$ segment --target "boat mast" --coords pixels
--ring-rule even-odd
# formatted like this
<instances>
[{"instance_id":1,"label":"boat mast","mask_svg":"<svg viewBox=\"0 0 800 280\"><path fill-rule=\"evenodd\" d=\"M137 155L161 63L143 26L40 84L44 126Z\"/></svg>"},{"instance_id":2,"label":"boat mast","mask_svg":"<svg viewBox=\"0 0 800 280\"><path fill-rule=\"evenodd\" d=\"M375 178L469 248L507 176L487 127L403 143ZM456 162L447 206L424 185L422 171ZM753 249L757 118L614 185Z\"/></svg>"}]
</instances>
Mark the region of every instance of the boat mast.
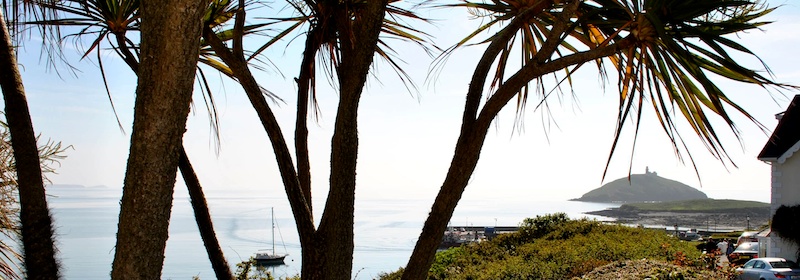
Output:
<instances>
[{"instance_id":1,"label":"boat mast","mask_svg":"<svg viewBox=\"0 0 800 280\"><path fill-rule=\"evenodd\" d=\"M274 231L275 227L274 214L274 207L271 207L271 213L272 231L272 254L276 254L275 247L275 238Z\"/></svg>"}]
</instances>

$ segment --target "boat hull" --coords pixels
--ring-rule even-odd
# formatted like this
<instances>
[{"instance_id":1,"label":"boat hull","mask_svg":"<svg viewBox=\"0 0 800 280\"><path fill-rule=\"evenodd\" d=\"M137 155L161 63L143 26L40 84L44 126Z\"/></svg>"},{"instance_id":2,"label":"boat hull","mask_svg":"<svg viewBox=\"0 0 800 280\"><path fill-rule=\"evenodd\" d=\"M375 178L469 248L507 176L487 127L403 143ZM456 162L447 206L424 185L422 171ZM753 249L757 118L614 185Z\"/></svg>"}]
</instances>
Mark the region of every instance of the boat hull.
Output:
<instances>
[{"instance_id":1,"label":"boat hull","mask_svg":"<svg viewBox=\"0 0 800 280\"><path fill-rule=\"evenodd\" d=\"M284 260L286 256L276 255L257 255L254 259L257 265L264 266L281 265L285 264Z\"/></svg>"}]
</instances>

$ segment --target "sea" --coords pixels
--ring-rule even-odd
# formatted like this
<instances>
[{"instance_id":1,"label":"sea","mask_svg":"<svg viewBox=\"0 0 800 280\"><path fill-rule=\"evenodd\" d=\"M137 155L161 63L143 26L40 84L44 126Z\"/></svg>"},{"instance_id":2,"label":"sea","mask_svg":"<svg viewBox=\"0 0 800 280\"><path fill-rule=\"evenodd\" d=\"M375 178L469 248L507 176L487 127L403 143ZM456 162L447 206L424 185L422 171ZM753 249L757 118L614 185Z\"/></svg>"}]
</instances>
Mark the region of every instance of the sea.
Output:
<instances>
[{"instance_id":1,"label":"sea","mask_svg":"<svg viewBox=\"0 0 800 280\"><path fill-rule=\"evenodd\" d=\"M68 186L53 186L48 188L48 202L55 220L57 245L64 279L109 279L114 250L121 193L121 188ZM273 211L275 220L274 241L276 254L288 254L284 265L266 268L272 275L282 277L298 275L301 268L301 250L290 208L283 193L267 194L262 192L227 190L223 192L206 192L216 233L227 259L232 267L262 250L270 251L273 245L271 215ZM375 279L382 273L394 271L406 264L431 205L431 200L402 198L357 199L355 217L355 246L352 279ZM564 211L571 218L607 219L582 213L620 206L616 204L567 201L542 201L517 197L508 199L463 200L454 213L450 226L517 226L524 218ZM172 211L162 279L215 279L214 274L204 249L187 195L176 191Z\"/></svg>"}]
</instances>

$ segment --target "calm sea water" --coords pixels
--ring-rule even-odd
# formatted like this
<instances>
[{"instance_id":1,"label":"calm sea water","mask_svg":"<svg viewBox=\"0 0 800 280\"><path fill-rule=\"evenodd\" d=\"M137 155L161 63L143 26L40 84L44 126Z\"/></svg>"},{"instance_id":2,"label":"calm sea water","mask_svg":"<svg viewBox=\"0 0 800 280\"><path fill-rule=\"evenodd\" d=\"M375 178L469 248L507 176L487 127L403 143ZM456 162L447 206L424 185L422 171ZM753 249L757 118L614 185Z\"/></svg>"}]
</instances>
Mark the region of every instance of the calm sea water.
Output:
<instances>
[{"instance_id":1,"label":"calm sea water","mask_svg":"<svg viewBox=\"0 0 800 280\"><path fill-rule=\"evenodd\" d=\"M57 241L65 279L108 279L113 259L121 190L108 188L80 188L50 187L48 191L49 205L53 211L56 225ZM300 273L300 246L288 203L281 193L271 196L258 192L247 191L231 192L206 194L217 235L230 264L234 265L262 250L271 248L270 208L274 208L276 223L276 252L289 254L285 265L269 269L277 276L290 276ZM431 204L429 200L398 199L357 200L356 211L354 266L353 275L354 279L372 279L382 272L392 271L406 264ZM617 204L590 203L565 201L539 201L516 198L511 200L462 201L454 214L451 225L500 226L514 226L527 217L565 211L572 218L582 217L601 218L581 213L618 206ZM173 209L162 279L191 279L194 275L206 280L215 278L198 232L188 198L181 194L176 194Z\"/></svg>"}]
</instances>

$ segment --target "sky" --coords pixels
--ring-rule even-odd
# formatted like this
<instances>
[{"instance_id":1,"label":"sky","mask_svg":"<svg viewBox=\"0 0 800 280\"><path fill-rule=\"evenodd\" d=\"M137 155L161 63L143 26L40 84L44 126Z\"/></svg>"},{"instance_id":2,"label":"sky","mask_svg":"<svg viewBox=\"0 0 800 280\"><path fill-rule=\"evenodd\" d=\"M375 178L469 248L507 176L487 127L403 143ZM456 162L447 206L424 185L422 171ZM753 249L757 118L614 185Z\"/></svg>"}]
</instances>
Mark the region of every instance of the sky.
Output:
<instances>
[{"instance_id":1,"label":"sky","mask_svg":"<svg viewBox=\"0 0 800 280\"><path fill-rule=\"evenodd\" d=\"M784 110L796 92L768 90L721 80L719 85L731 99L741 105L766 127L766 132L740 115L733 115L742 136L741 142L717 119L718 130L731 159L737 166L725 165L710 155L685 125L680 125L697 165L698 177L691 163L679 161L653 115L646 112L635 151L631 156L631 129L627 131L603 181L603 174L613 138L618 104L615 82L604 84L591 66L576 72L572 93L549 98L549 112L529 106L522 122L516 122L513 103L503 111L490 131L477 168L464 195L464 201L490 198L538 201L564 200L578 197L604 183L649 169L663 177L679 181L699 189L713 198L770 201L770 165L755 159L777 123L773 115ZM417 47L398 43L397 52L418 88L409 92L385 63L377 63L363 95L359 111L360 148L358 162L356 199L417 198L433 199L447 171L456 141L468 79L483 46L468 47L457 52L433 79L429 74L433 60ZM96 58L81 59L81 43L68 40L64 50L67 58L78 71L72 75L61 67L58 73L47 66L40 53L38 41L28 41L20 52L19 59L35 130L45 138L71 145L55 174L47 175L53 183L122 188L131 129L136 80L125 65L109 50L103 51L103 63L122 128L118 125L106 94ZM215 139L201 96L196 92L184 139L184 145L205 189L212 194L235 190L258 190L285 196L268 140L244 94L235 83L211 74L220 123L219 145ZM774 81L800 85L800 62L796 50L800 43L800 4L784 0L766 2L771 6L783 5L765 19L774 23L736 38L760 57L774 73ZM299 39L286 46L269 50L264 54L275 67L256 73L259 83L286 101L272 105L289 141L293 132L295 87L293 77L297 76L302 44ZM315 200L323 198L327 190L330 147L337 97L325 79L319 78L319 120L310 124L310 148ZM421 15L441 19L432 24L419 24L441 46L451 46L481 23L456 10L424 10ZM764 70L756 60L744 58L748 67ZM179 178L178 194L184 192Z\"/></svg>"}]
</instances>

